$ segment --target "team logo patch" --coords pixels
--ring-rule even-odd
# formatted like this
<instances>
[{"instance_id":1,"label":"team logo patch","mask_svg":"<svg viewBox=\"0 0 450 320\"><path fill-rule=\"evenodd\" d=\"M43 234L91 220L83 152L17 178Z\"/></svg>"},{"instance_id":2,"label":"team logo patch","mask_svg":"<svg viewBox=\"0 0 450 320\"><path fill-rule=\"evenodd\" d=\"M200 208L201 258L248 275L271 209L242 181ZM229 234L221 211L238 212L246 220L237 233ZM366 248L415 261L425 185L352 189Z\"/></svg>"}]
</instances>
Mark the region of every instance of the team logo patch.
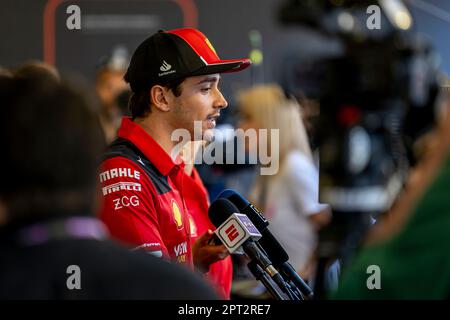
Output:
<instances>
[{"instance_id":1,"label":"team logo patch","mask_svg":"<svg viewBox=\"0 0 450 320\"><path fill-rule=\"evenodd\" d=\"M173 198L172 200L172 209L173 217L177 227L177 230L181 230L183 228L183 224L182 215L180 210L175 200Z\"/></svg>"},{"instance_id":2,"label":"team logo patch","mask_svg":"<svg viewBox=\"0 0 450 320\"><path fill-rule=\"evenodd\" d=\"M205 41L209 48L217 55L217 54L214 48L209 40L210 39L205 38Z\"/></svg>"},{"instance_id":3,"label":"team logo patch","mask_svg":"<svg viewBox=\"0 0 450 320\"><path fill-rule=\"evenodd\" d=\"M158 74L159 77L171 74L176 72L176 70L171 70L172 68L173 67L164 60L161 66L160 67L160 71L162 71L163 72L159 73Z\"/></svg>"},{"instance_id":4,"label":"team logo patch","mask_svg":"<svg viewBox=\"0 0 450 320\"><path fill-rule=\"evenodd\" d=\"M102 188L102 192L104 196L108 194L109 194L123 190L132 191L139 191L139 193L142 189L141 184L133 182L119 182L114 184L106 186Z\"/></svg>"},{"instance_id":5,"label":"team logo patch","mask_svg":"<svg viewBox=\"0 0 450 320\"><path fill-rule=\"evenodd\" d=\"M136 170L132 170L131 168L114 168L100 173L99 178L100 178L100 182L104 182L114 178L121 177L125 177L140 180L140 172Z\"/></svg>"},{"instance_id":6,"label":"team logo patch","mask_svg":"<svg viewBox=\"0 0 450 320\"><path fill-rule=\"evenodd\" d=\"M187 254L187 242L184 242L179 244L175 246L174 247L174 252L176 257L179 257L183 255Z\"/></svg>"},{"instance_id":7,"label":"team logo patch","mask_svg":"<svg viewBox=\"0 0 450 320\"><path fill-rule=\"evenodd\" d=\"M164 60L160 68L160 71L165 72L170 70L172 66L169 64Z\"/></svg>"}]
</instances>

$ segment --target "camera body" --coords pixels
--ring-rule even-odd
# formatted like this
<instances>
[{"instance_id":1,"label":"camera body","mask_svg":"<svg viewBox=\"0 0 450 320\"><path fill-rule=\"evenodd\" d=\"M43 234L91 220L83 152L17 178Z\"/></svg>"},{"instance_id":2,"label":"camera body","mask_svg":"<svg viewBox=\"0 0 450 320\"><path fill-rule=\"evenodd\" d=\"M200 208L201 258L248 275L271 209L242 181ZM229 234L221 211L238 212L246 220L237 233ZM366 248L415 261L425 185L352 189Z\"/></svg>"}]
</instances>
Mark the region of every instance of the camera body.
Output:
<instances>
[{"instance_id":1,"label":"camera body","mask_svg":"<svg viewBox=\"0 0 450 320\"><path fill-rule=\"evenodd\" d=\"M424 39L410 31L398 30L393 24L389 24L388 13L382 12L383 30L370 30L365 27L366 12L367 6L381 4L382 1L290 1L279 11L282 23L310 28L340 43L341 51L306 63L303 69L300 61L294 64L292 73L286 75L284 83L290 92L302 92L318 102L320 112L313 125L313 144L319 148L320 162L320 201L331 205L333 212L333 221L320 235L319 256L336 257L347 260L359 244L367 230L375 221L378 215L389 209L402 189L410 169L417 160L414 150L414 143L434 126L439 89L438 82L438 57ZM354 27L350 29L341 28L339 20L343 15L352 19Z\"/></svg>"}]
</instances>

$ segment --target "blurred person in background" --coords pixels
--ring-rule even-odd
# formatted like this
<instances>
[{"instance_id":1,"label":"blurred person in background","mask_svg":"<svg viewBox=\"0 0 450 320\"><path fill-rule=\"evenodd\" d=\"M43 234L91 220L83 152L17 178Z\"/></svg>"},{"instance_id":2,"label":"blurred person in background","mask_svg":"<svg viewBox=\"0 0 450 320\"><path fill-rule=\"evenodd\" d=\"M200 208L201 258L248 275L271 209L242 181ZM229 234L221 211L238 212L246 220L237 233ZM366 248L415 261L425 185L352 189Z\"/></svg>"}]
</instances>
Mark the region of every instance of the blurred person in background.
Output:
<instances>
[{"instance_id":1,"label":"blurred person in background","mask_svg":"<svg viewBox=\"0 0 450 320\"><path fill-rule=\"evenodd\" d=\"M409 176L404 189L389 212L385 214L367 236L364 245L343 271L338 290L330 295L335 299L450 299L450 203L449 199L450 185L450 98L442 102L436 129L415 143L422 146L422 155ZM368 271L370 266L378 268Z\"/></svg>"},{"instance_id":2,"label":"blurred person in background","mask_svg":"<svg viewBox=\"0 0 450 320\"><path fill-rule=\"evenodd\" d=\"M107 144L111 143L117 136L117 130L119 129L122 116L127 113L126 108L122 107L127 105L129 95L126 94L130 92L128 84L123 79L126 71L126 67L128 63L128 54L124 48L119 47L114 50L111 56L106 59L102 64L97 71L95 79L95 88L100 104L99 117L100 123L104 132ZM127 101L124 103L121 101L123 100Z\"/></svg>"},{"instance_id":3,"label":"blurred person in background","mask_svg":"<svg viewBox=\"0 0 450 320\"><path fill-rule=\"evenodd\" d=\"M26 62L22 64L17 68L13 70L14 76L18 78L24 78L37 81L48 82L57 82L61 80L60 74L57 69L53 66L38 60L32 60Z\"/></svg>"},{"instance_id":4,"label":"blurred person in background","mask_svg":"<svg viewBox=\"0 0 450 320\"><path fill-rule=\"evenodd\" d=\"M12 72L8 69L3 67L0 64L0 77L10 77L12 76Z\"/></svg>"},{"instance_id":5,"label":"blurred person in background","mask_svg":"<svg viewBox=\"0 0 450 320\"><path fill-rule=\"evenodd\" d=\"M100 155L104 147L104 141L99 124L92 107L88 104L85 96L68 86L59 82L52 72L42 72L45 67L38 72L18 72L16 77L0 77L0 136L3 140L0 179L0 257L0 299L212 299L216 295L199 277L177 266L139 252L130 252L109 241L106 227L93 216L96 184L95 179Z\"/></svg>"},{"instance_id":6,"label":"blurred person in background","mask_svg":"<svg viewBox=\"0 0 450 320\"><path fill-rule=\"evenodd\" d=\"M318 171L313 162L312 154L301 115L300 105L292 98L287 98L283 91L278 85L260 85L241 92L238 97L239 112L241 116L240 128L245 130L252 129L258 130L263 129L279 129L279 140L278 144L279 152L279 169L275 175L260 175L256 178L254 188L251 196L256 204L262 211L270 223L270 230L286 250L292 264L303 278L308 279L311 275L312 255L316 245L318 230L329 222L331 215L329 207L318 202ZM275 146L267 145L269 156Z\"/></svg>"}]
</instances>

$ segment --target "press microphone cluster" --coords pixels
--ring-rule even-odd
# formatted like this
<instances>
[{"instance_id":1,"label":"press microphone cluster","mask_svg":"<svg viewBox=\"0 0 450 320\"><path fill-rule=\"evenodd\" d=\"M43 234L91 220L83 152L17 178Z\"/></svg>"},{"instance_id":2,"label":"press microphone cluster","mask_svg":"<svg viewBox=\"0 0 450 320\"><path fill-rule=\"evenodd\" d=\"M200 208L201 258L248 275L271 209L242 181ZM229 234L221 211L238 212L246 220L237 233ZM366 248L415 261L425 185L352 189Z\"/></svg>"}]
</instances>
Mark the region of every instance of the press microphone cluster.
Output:
<instances>
[{"instance_id":1,"label":"press microphone cluster","mask_svg":"<svg viewBox=\"0 0 450 320\"><path fill-rule=\"evenodd\" d=\"M312 291L295 271L288 261L289 257L286 252L268 229L269 223L259 211L249 202L234 190L224 190L219 196L211 205L209 212L209 217L212 222L217 228L215 232L217 236L228 249L230 253L235 253L243 250L251 260L248 266L253 275L264 284L270 293L277 299L283 300L287 299L296 300L302 300L305 295L308 299L312 297Z\"/></svg>"},{"instance_id":2,"label":"press microphone cluster","mask_svg":"<svg viewBox=\"0 0 450 320\"><path fill-rule=\"evenodd\" d=\"M250 270L254 273L255 277L262 281L263 283L274 296L277 299L286 300L282 292L288 292L285 282L277 269L273 267L272 263L260 247L257 241L261 238L261 234L246 215L239 213L235 205L225 198L219 198L211 204L208 214L211 221L217 228L215 233L231 254L242 248L251 261ZM274 283L283 291L281 292L277 289Z\"/></svg>"},{"instance_id":3,"label":"press microphone cluster","mask_svg":"<svg viewBox=\"0 0 450 320\"><path fill-rule=\"evenodd\" d=\"M234 190L228 189L222 192L217 198L225 198L231 201L238 209L242 213L248 217L260 232L262 236L258 242L265 251L275 267L281 272L286 281L292 282L294 286L296 286L307 299L313 299L313 291L297 273L289 262L289 256L282 246L268 229L269 223L258 209L240 194Z\"/></svg>"}]
</instances>

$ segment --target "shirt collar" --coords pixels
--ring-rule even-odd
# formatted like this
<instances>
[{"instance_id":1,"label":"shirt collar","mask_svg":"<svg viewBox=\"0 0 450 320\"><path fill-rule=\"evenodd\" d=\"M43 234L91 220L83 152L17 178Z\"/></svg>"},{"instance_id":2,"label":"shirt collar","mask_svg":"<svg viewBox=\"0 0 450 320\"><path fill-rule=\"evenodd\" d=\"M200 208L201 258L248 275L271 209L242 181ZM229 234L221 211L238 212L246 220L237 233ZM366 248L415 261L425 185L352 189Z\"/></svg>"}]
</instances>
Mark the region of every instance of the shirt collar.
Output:
<instances>
[{"instance_id":1,"label":"shirt collar","mask_svg":"<svg viewBox=\"0 0 450 320\"><path fill-rule=\"evenodd\" d=\"M178 155L177 160L180 164L177 165L162 147L140 126L127 117L122 118L121 126L118 132L118 137L128 140L134 144L156 168L162 175L167 176L176 166L184 170L184 163Z\"/></svg>"}]
</instances>

